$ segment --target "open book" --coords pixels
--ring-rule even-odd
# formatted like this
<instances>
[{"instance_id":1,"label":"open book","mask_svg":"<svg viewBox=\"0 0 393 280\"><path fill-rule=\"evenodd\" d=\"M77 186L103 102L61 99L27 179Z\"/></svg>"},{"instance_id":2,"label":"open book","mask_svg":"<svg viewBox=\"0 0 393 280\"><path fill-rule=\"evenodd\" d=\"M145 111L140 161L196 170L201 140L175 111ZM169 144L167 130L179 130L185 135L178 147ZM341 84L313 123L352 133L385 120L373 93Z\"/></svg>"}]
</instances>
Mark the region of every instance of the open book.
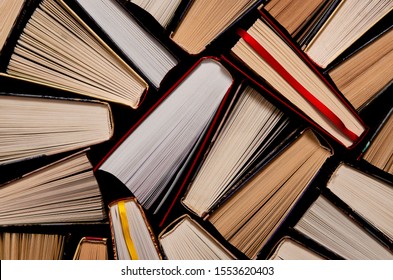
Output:
<instances>
[{"instance_id":1,"label":"open book","mask_svg":"<svg viewBox=\"0 0 393 280\"><path fill-rule=\"evenodd\" d=\"M120 49L126 56L144 75L157 89L165 76L177 63L177 59L155 38L140 25L117 0L98 0L94 1L86 0L76 0L89 15Z\"/></svg>"},{"instance_id":2,"label":"open book","mask_svg":"<svg viewBox=\"0 0 393 280\"><path fill-rule=\"evenodd\" d=\"M393 182L391 183L384 181L353 167L352 167L342 162L337 168L331 177L327 185L327 188L343 201L355 212L365 219L369 223L379 230L389 238L393 243Z\"/></svg>"},{"instance_id":3,"label":"open book","mask_svg":"<svg viewBox=\"0 0 393 280\"><path fill-rule=\"evenodd\" d=\"M239 60L274 89L270 94L316 126L319 130L323 131L347 147L351 147L363 137L366 130L365 126L356 113L344 99L324 78L305 57L273 24L262 11L261 14L262 18L258 18L248 30L238 29L238 33L241 37L231 50L234 59Z\"/></svg>"},{"instance_id":4,"label":"open book","mask_svg":"<svg viewBox=\"0 0 393 280\"><path fill-rule=\"evenodd\" d=\"M93 168L87 157L86 152L82 151L41 168L12 181L1 186L0 191L0 225L42 224L47 223L55 224L60 223L95 222L102 222L106 217L103 199L97 182L93 172Z\"/></svg>"},{"instance_id":5,"label":"open book","mask_svg":"<svg viewBox=\"0 0 393 280\"><path fill-rule=\"evenodd\" d=\"M162 201L167 193L171 191L167 189L168 185L180 169L182 165L212 122L224 99L228 96L233 80L228 71L215 59L207 58L200 60L157 104L154 108L147 113L129 132L109 154L99 166L99 170L105 171L112 174L125 184L145 209L155 209L155 203Z\"/></svg>"},{"instance_id":6,"label":"open book","mask_svg":"<svg viewBox=\"0 0 393 280\"><path fill-rule=\"evenodd\" d=\"M61 0L50 1L43 0L33 12L27 23L22 30L7 66L5 73L13 77L73 92L95 98L125 104L134 108L138 107L148 87L145 81L118 56Z\"/></svg>"},{"instance_id":7,"label":"open book","mask_svg":"<svg viewBox=\"0 0 393 280\"><path fill-rule=\"evenodd\" d=\"M162 258L157 242L150 225L141 207L135 198L127 198L112 202L109 206L110 215L109 215L112 234L114 245L115 259L124 260L157 260Z\"/></svg>"},{"instance_id":8,"label":"open book","mask_svg":"<svg viewBox=\"0 0 393 280\"><path fill-rule=\"evenodd\" d=\"M258 2L258 0L232 0L222 1L200 0L193 0L185 14L174 31L171 36L173 40L190 54L198 54L222 32L234 22L254 4Z\"/></svg>"},{"instance_id":9,"label":"open book","mask_svg":"<svg viewBox=\"0 0 393 280\"><path fill-rule=\"evenodd\" d=\"M4 94L0 94L0 101L1 105L0 116L2 123L0 129L0 165L40 156L49 155L86 147L103 142L111 138L113 131L112 113L108 104L103 102L87 101L72 99L65 99L24 95Z\"/></svg>"},{"instance_id":10,"label":"open book","mask_svg":"<svg viewBox=\"0 0 393 280\"><path fill-rule=\"evenodd\" d=\"M376 23L386 15L393 9L393 2L389 0L356 1L354 0L343 0L314 37L311 41L305 48L305 53L317 64L323 68L325 68L337 57Z\"/></svg>"},{"instance_id":11,"label":"open book","mask_svg":"<svg viewBox=\"0 0 393 280\"><path fill-rule=\"evenodd\" d=\"M393 174L393 107L389 113L387 117L383 120L380 126L375 135L374 134L369 144L366 148L362 158L366 161L380 169L388 173Z\"/></svg>"},{"instance_id":12,"label":"open book","mask_svg":"<svg viewBox=\"0 0 393 280\"><path fill-rule=\"evenodd\" d=\"M375 260L380 259L393 259L393 253L375 239L360 225L344 213L330 201L323 196L319 196L295 226L295 229L336 254L346 259L358 259L362 260L367 259L371 259Z\"/></svg>"},{"instance_id":13,"label":"open book","mask_svg":"<svg viewBox=\"0 0 393 280\"><path fill-rule=\"evenodd\" d=\"M246 182L220 206L212 212L208 219L224 238L250 258L254 258L291 211L327 159L332 153L321 145L311 130L307 130L292 143L275 158L265 166Z\"/></svg>"},{"instance_id":14,"label":"open book","mask_svg":"<svg viewBox=\"0 0 393 280\"><path fill-rule=\"evenodd\" d=\"M353 106L358 109L364 106L377 95L377 93L390 83L392 83L393 69L393 26L390 29L355 53L346 59L328 72L333 81L338 88Z\"/></svg>"},{"instance_id":15,"label":"open book","mask_svg":"<svg viewBox=\"0 0 393 280\"><path fill-rule=\"evenodd\" d=\"M164 253L169 260L228 260L236 258L232 254L200 225L189 216L188 215L184 215L174 221L165 229L161 233L159 237L159 241Z\"/></svg>"},{"instance_id":16,"label":"open book","mask_svg":"<svg viewBox=\"0 0 393 280\"><path fill-rule=\"evenodd\" d=\"M78 244L77 248L73 257L74 260L107 260L108 258L107 239L105 238L87 237L83 237Z\"/></svg>"},{"instance_id":17,"label":"open book","mask_svg":"<svg viewBox=\"0 0 393 280\"><path fill-rule=\"evenodd\" d=\"M228 114L224 120L222 126L215 137L201 166L190 184L182 202L186 207L201 217L212 209L227 193L234 185L237 182L244 177L253 165L258 164L267 158L269 154L278 149L286 141L282 140L277 142L277 138L282 138L284 134L287 135L293 130L286 129L288 125L288 120L282 112L268 101L256 90L249 86L241 90L240 95L233 108L230 108Z\"/></svg>"},{"instance_id":18,"label":"open book","mask_svg":"<svg viewBox=\"0 0 393 280\"><path fill-rule=\"evenodd\" d=\"M324 260L325 258L313 251L303 244L294 239L287 237L283 237L279 242L273 252L269 258L271 260Z\"/></svg>"}]
</instances>

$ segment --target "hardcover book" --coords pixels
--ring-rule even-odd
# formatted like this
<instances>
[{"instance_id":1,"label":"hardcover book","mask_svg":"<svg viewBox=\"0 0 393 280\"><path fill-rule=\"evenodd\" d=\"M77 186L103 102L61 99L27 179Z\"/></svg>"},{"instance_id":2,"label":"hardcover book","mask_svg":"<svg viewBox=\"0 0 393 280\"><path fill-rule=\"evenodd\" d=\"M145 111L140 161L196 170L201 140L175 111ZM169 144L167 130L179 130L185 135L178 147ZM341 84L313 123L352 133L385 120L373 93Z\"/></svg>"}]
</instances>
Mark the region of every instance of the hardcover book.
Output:
<instances>
[{"instance_id":1,"label":"hardcover book","mask_svg":"<svg viewBox=\"0 0 393 280\"><path fill-rule=\"evenodd\" d=\"M142 100L148 88L146 82L114 52L61 0L52 1L44 0L37 4L38 6L31 5L31 9L35 8L27 22L23 27L15 45L9 54L9 60L2 75L8 75L19 79L73 92L90 97L128 105L133 108L137 108Z\"/></svg>"},{"instance_id":2,"label":"hardcover book","mask_svg":"<svg viewBox=\"0 0 393 280\"><path fill-rule=\"evenodd\" d=\"M257 84L264 88L266 83L271 89L267 91L276 99L293 110L320 130L348 148L355 146L364 136L367 129L355 110L349 104L315 68L299 49L275 27L273 22L261 10L261 15L248 30L238 29L238 33L241 37L231 50L232 58L226 59L241 71L246 64L245 74L250 73L250 78L255 77Z\"/></svg>"},{"instance_id":3,"label":"hardcover book","mask_svg":"<svg viewBox=\"0 0 393 280\"><path fill-rule=\"evenodd\" d=\"M174 221L166 228L161 232L158 238L164 253L169 260L231 260L236 258L232 254L210 234L200 225L188 215L183 215Z\"/></svg>"},{"instance_id":4,"label":"hardcover book","mask_svg":"<svg viewBox=\"0 0 393 280\"><path fill-rule=\"evenodd\" d=\"M186 75L173 86L159 101L121 140L98 166L98 170L104 171L113 175L125 184L142 205L146 209L154 210L159 202L167 197L168 192L173 191L167 188L171 181L177 174L193 149L210 125L223 102L228 97L233 81L232 77L229 73L217 60L210 58L205 58L198 61Z\"/></svg>"},{"instance_id":5,"label":"hardcover book","mask_svg":"<svg viewBox=\"0 0 393 280\"><path fill-rule=\"evenodd\" d=\"M115 259L124 260L157 260L162 258L158 243L143 209L135 198L125 198L113 202L109 204L109 215L113 241L114 255Z\"/></svg>"},{"instance_id":6,"label":"hardcover book","mask_svg":"<svg viewBox=\"0 0 393 280\"><path fill-rule=\"evenodd\" d=\"M1 106L0 115L1 122L0 131L0 165L12 163L40 156L56 154L63 152L87 147L104 142L112 137L113 133L113 122L111 109L109 104L103 102L64 98L43 97L28 95L2 93L0 97Z\"/></svg>"},{"instance_id":7,"label":"hardcover book","mask_svg":"<svg viewBox=\"0 0 393 280\"><path fill-rule=\"evenodd\" d=\"M306 130L303 134L286 147L281 153L258 171L221 205L210 214L207 218L226 240L250 258L255 258L259 252L289 214L302 196L327 159L332 155L330 150L322 146L311 130Z\"/></svg>"}]
</instances>

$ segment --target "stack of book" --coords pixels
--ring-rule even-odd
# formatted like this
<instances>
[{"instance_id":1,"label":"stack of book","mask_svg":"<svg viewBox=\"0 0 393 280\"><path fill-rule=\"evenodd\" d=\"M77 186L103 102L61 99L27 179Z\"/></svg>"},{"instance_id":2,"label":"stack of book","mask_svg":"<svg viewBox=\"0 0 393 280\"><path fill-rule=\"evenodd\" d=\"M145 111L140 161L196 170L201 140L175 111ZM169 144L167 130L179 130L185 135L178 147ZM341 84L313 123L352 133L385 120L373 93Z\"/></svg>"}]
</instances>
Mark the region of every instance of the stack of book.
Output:
<instances>
[{"instance_id":1,"label":"stack of book","mask_svg":"<svg viewBox=\"0 0 393 280\"><path fill-rule=\"evenodd\" d=\"M223 1L217 0L167 0L163 1L123 0L3 0L0 6L0 259L72 259L76 260L139 259L205 259L393 259L393 104L391 100L393 73L392 1L320 0L316 1L262 0Z\"/></svg>"}]
</instances>

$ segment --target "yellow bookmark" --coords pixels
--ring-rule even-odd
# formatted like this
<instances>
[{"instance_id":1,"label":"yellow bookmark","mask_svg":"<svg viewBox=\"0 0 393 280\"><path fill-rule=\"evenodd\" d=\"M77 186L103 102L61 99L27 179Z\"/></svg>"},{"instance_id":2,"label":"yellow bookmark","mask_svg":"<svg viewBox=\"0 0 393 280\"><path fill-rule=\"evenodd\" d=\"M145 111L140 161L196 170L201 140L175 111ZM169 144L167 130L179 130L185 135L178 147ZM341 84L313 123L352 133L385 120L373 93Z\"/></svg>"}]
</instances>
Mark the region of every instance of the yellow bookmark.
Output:
<instances>
[{"instance_id":1,"label":"yellow bookmark","mask_svg":"<svg viewBox=\"0 0 393 280\"><path fill-rule=\"evenodd\" d=\"M127 247L131 259L136 260L138 259L137 251L136 251L130 232L129 227L126 210L124 201L120 201L118 204L119 213L124 237Z\"/></svg>"}]
</instances>

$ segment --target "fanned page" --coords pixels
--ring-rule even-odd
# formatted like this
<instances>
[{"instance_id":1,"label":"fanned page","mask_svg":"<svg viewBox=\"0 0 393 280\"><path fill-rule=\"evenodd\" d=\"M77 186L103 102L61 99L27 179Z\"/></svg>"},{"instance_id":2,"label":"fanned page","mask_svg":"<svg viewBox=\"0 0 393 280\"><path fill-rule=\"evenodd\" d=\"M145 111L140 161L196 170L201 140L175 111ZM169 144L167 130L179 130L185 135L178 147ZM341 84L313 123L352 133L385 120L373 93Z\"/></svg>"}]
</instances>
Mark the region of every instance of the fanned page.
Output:
<instances>
[{"instance_id":1,"label":"fanned page","mask_svg":"<svg viewBox=\"0 0 393 280\"><path fill-rule=\"evenodd\" d=\"M62 223L93 222L103 221L106 217L103 200L98 184L93 173L92 166L87 157L85 152L81 152L61 160L4 185L0 189L0 225L40 224L47 223Z\"/></svg>"},{"instance_id":2,"label":"fanned page","mask_svg":"<svg viewBox=\"0 0 393 280\"><path fill-rule=\"evenodd\" d=\"M393 70L393 27L390 30L355 54L331 70L329 74L335 84L352 105L357 109L362 107L368 102L381 90L387 85L392 82Z\"/></svg>"},{"instance_id":3,"label":"fanned page","mask_svg":"<svg viewBox=\"0 0 393 280\"><path fill-rule=\"evenodd\" d=\"M383 181L345 164L341 164L336 170L332 176L327 186L331 191L349 206L349 207L382 232L393 241L393 185Z\"/></svg>"},{"instance_id":4,"label":"fanned page","mask_svg":"<svg viewBox=\"0 0 393 280\"><path fill-rule=\"evenodd\" d=\"M196 54L201 52L214 39L250 7L258 0L231 0L223 1L201 0L194 0L185 15L172 35L173 40L190 54Z\"/></svg>"},{"instance_id":5,"label":"fanned page","mask_svg":"<svg viewBox=\"0 0 393 280\"><path fill-rule=\"evenodd\" d=\"M0 3L0 53L20 13L24 4L25 0L2 0Z\"/></svg>"},{"instance_id":6,"label":"fanned page","mask_svg":"<svg viewBox=\"0 0 393 280\"><path fill-rule=\"evenodd\" d=\"M269 259L272 260L324 260L325 258L318 254L313 251L304 245L288 237L284 237L278 244L275 250L272 255Z\"/></svg>"},{"instance_id":7,"label":"fanned page","mask_svg":"<svg viewBox=\"0 0 393 280\"><path fill-rule=\"evenodd\" d=\"M355 113L333 91L331 87L318 76L278 34L274 31L261 19L257 19L253 26L246 31L240 30L239 32L242 37L231 50L233 54L261 77L298 109L329 134L331 135L346 147L352 146L365 131L365 127Z\"/></svg>"},{"instance_id":8,"label":"fanned page","mask_svg":"<svg viewBox=\"0 0 393 280\"><path fill-rule=\"evenodd\" d=\"M372 139L370 144L363 156L363 159L380 169L388 173L393 174L393 108L389 114L389 115L382 125L376 136Z\"/></svg>"},{"instance_id":9,"label":"fanned page","mask_svg":"<svg viewBox=\"0 0 393 280\"><path fill-rule=\"evenodd\" d=\"M170 22L170 21L173 17L176 10L181 2L181 0L163 0L159 1L143 0L131 0L129 1L139 6L148 12L165 28Z\"/></svg>"},{"instance_id":10,"label":"fanned page","mask_svg":"<svg viewBox=\"0 0 393 280\"><path fill-rule=\"evenodd\" d=\"M93 102L86 101L49 98L32 97L20 95L0 95L0 101L1 105L0 116L1 121L0 128L0 164L6 164L31 158L45 155L49 155L86 147L106 141L112 136L113 130L112 116L109 105L105 103Z\"/></svg>"},{"instance_id":11,"label":"fanned page","mask_svg":"<svg viewBox=\"0 0 393 280\"><path fill-rule=\"evenodd\" d=\"M305 49L305 51L310 58L317 64L323 68L325 68L354 42L384 16L393 9L393 2L390 0L372 0L368 1L350 0L344 0L336 9Z\"/></svg>"},{"instance_id":12,"label":"fanned page","mask_svg":"<svg viewBox=\"0 0 393 280\"><path fill-rule=\"evenodd\" d=\"M134 108L138 107L142 97L148 87L142 78L123 61L100 39L60 0L53 1L43 0L33 13L19 38L6 70L6 73L14 77L70 91L95 98L124 104Z\"/></svg>"},{"instance_id":13,"label":"fanned page","mask_svg":"<svg viewBox=\"0 0 393 280\"><path fill-rule=\"evenodd\" d=\"M342 212L331 202L321 195L306 212L296 225L295 229L345 259L356 260L364 260L368 259L377 260L389 260L393 259L393 254L386 248L376 240L363 228Z\"/></svg>"},{"instance_id":14,"label":"fanned page","mask_svg":"<svg viewBox=\"0 0 393 280\"><path fill-rule=\"evenodd\" d=\"M162 234L159 238L160 245L162 246L164 253L169 260L229 260L234 259L234 256L228 251L212 236L201 226L198 224L188 216L184 216L175 222L173 228Z\"/></svg>"},{"instance_id":15,"label":"fanned page","mask_svg":"<svg viewBox=\"0 0 393 280\"><path fill-rule=\"evenodd\" d=\"M158 260L162 258L157 248L157 244L150 230L150 226L147 222L147 220L142 211L143 211L136 201L131 199L132 200L121 200L111 205L110 206L110 215L112 231L114 239L114 247L115 245L117 259L122 260Z\"/></svg>"},{"instance_id":16,"label":"fanned page","mask_svg":"<svg viewBox=\"0 0 393 280\"><path fill-rule=\"evenodd\" d=\"M288 123L287 119L280 110L270 103L256 90L248 86L244 89L234 107L215 140L196 176L193 180L184 198L183 202L187 207L200 216L210 211L213 206L230 188L236 180L244 176L244 172L252 165L257 157L267 149L275 149L270 145L274 139L279 136Z\"/></svg>"},{"instance_id":17,"label":"fanned page","mask_svg":"<svg viewBox=\"0 0 393 280\"><path fill-rule=\"evenodd\" d=\"M214 117L217 110L232 85L232 77L218 61L206 58L201 60L194 67L169 94L128 136L104 162L98 169L111 173L127 186L143 206L148 209L152 207L153 203L160 199L172 177L176 175L183 162Z\"/></svg>"},{"instance_id":18,"label":"fanned page","mask_svg":"<svg viewBox=\"0 0 393 280\"><path fill-rule=\"evenodd\" d=\"M331 153L320 145L314 134L308 129L280 154L251 178L222 205L211 214L208 219L224 238L250 258L255 258L257 254L262 248L280 224L289 213Z\"/></svg>"},{"instance_id":19,"label":"fanned page","mask_svg":"<svg viewBox=\"0 0 393 280\"><path fill-rule=\"evenodd\" d=\"M177 63L176 58L158 41L149 33L139 25L137 21L115 0L98 0L94 1L86 0L76 0L121 50L147 78L157 89L165 76Z\"/></svg>"},{"instance_id":20,"label":"fanned page","mask_svg":"<svg viewBox=\"0 0 393 280\"><path fill-rule=\"evenodd\" d=\"M61 260L63 256L64 245L66 240L65 236L54 234L44 234L22 233L18 233L0 232L0 259L3 260Z\"/></svg>"}]
</instances>

